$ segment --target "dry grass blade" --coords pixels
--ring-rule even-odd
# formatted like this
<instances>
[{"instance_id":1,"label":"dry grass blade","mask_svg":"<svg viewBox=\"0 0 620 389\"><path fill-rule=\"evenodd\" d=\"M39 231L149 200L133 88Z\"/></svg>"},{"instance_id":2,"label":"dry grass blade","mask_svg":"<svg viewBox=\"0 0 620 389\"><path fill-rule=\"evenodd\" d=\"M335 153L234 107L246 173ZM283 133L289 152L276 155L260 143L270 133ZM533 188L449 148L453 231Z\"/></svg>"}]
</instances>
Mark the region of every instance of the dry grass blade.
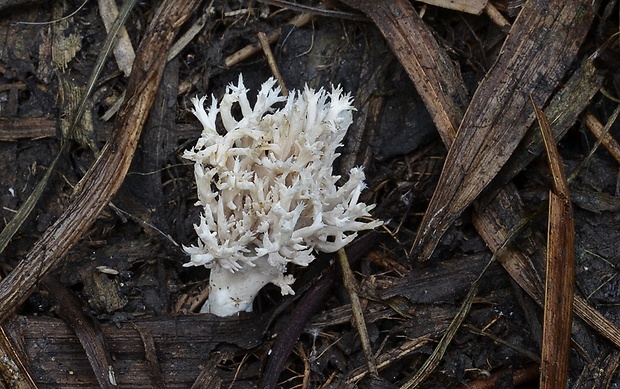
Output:
<instances>
[{"instance_id":1,"label":"dry grass blade","mask_svg":"<svg viewBox=\"0 0 620 389\"><path fill-rule=\"evenodd\" d=\"M0 234L0 252L4 251L6 247L35 207L47 185L63 152L64 147L61 147L57 155L48 168L45 174L32 192L26 200L20 207L17 212L6 225Z\"/></svg>"},{"instance_id":2,"label":"dry grass blade","mask_svg":"<svg viewBox=\"0 0 620 389\"><path fill-rule=\"evenodd\" d=\"M414 245L420 254L420 260L427 260L434 250L440 238L463 210L470 205L486 186L496 175L515 149L534 119L534 114L528 99L529 94L537 104L544 103L554 91L573 59L590 26L593 14L589 6L580 1L540 1L531 1L526 4L515 22L496 62L476 91L450 149L438 184L422 222Z\"/></svg>"},{"instance_id":3,"label":"dry grass blade","mask_svg":"<svg viewBox=\"0 0 620 389\"><path fill-rule=\"evenodd\" d=\"M118 67L127 76L129 76L135 57L135 52L134 50L126 28L122 27L118 32L118 38L116 41L114 49L114 54ZM115 2L111 0L98 0L98 4L102 20L103 20L106 31L110 32L111 27L117 18L119 13Z\"/></svg>"},{"instance_id":4,"label":"dry grass blade","mask_svg":"<svg viewBox=\"0 0 620 389\"><path fill-rule=\"evenodd\" d=\"M596 151L605 140L611 128L617 119L620 114L620 106L619 104L610 116L606 125L602 129L598 138L590 150L584 161L578 165L576 169L572 171L568 179L569 182L578 176L588 165L590 161L594 155Z\"/></svg>"},{"instance_id":5,"label":"dry grass blade","mask_svg":"<svg viewBox=\"0 0 620 389\"><path fill-rule=\"evenodd\" d=\"M563 170L563 163L558 151L551 127L546 117L540 108L532 101L539 124L547 152L553 183L553 187L549 194L549 211L544 312L541 364L540 387L544 389L559 388L566 387L568 372L571 335L573 301L575 278L575 240L574 222L567 179Z\"/></svg>"},{"instance_id":6,"label":"dry grass blade","mask_svg":"<svg viewBox=\"0 0 620 389\"><path fill-rule=\"evenodd\" d=\"M585 123L587 127L597 138L602 140L602 143L616 161L620 163L620 143L613 138L610 134L606 133L603 126L596 118L593 114L589 113L585 117Z\"/></svg>"},{"instance_id":7,"label":"dry grass blade","mask_svg":"<svg viewBox=\"0 0 620 389\"><path fill-rule=\"evenodd\" d=\"M381 369L386 367L398 360L431 343L432 341L429 333L422 336L405 342L394 348L381 353L377 358L377 368ZM366 366L362 366L349 372L344 381L347 385L353 385L363 378L368 375L368 369Z\"/></svg>"},{"instance_id":8,"label":"dry grass blade","mask_svg":"<svg viewBox=\"0 0 620 389\"><path fill-rule=\"evenodd\" d=\"M586 299L580 296L574 296L574 310L577 315L600 334L610 341L618 348L620 348L620 331L613 322L608 319L593 307L589 303Z\"/></svg>"},{"instance_id":9,"label":"dry grass blade","mask_svg":"<svg viewBox=\"0 0 620 389\"><path fill-rule=\"evenodd\" d=\"M535 234L529 234L525 237L520 238L518 246L514 244L505 245L506 240L525 223L521 221L519 209L523 207L521 200L514 190L503 190L498 195L495 201L482 213L476 213L473 220L475 227L490 248L496 255L498 260L519 286L525 290L532 299L542 306L543 302L543 285L532 263L532 257L543 256L540 249L541 245ZM581 319L620 349L620 331L617 326L589 304L583 297L575 296L574 301L574 311ZM523 253L531 253L529 256Z\"/></svg>"},{"instance_id":10,"label":"dry grass blade","mask_svg":"<svg viewBox=\"0 0 620 389\"><path fill-rule=\"evenodd\" d=\"M439 343L431 355L424 363L417 373L404 384L400 389L407 389L417 387L435 370L441 361L447 349L466 316L469 314L477 288L472 287L464 302L461 306L456 316L453 320Z\"/></svg>"},{"instance_id":11,"label":"dry grass blade","mask_svg":"<svg viewBox=\"0 0 620 389\"><path fill-rule=\"evenodd\" d=\"M544 112L532 101L534 111L540 127L545 147L549 161L553 185L552 192L558 196L570 202L570 197L567 178L564 172L563 165L557 146L551 126Z\"/></svg>"},{"instance_id":12,"label":"dry grass blade","mask_svg":"<svg viewBox=\"0 0 620 389\"><path fill-rule=\"evenodd\" d=\"M106 144L99 157L80 182L72 202L54 224L47 229L22 261L18 265L0 284L0 317L5 321L30 294L39 280L58 265L63 257L94 221L119 188L131 163L141 131L149 112L161 79L168 50L180 27L200 2L196 0L184 0L182 1L164 1L156 12L139 48L133 70L128 82L127 93L129 97L121 110L112 139Z\"/></svg>"}]
</instances>

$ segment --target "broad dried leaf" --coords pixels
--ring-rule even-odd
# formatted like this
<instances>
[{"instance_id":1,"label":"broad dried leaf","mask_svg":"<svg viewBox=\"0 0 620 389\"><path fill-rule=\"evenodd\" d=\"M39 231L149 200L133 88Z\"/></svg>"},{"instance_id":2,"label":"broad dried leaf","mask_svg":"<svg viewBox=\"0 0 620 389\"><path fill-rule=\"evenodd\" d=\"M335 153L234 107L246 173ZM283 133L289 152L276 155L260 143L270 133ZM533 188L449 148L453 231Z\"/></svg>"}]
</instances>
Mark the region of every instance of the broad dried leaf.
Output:
<instances>
[{"instance_id":1,"label":"broad dried leaf","mask_svg":"<svg viewBox=\"0 0 620 389\"><path fill-rule=\"evenodd\" d=\"M599 91L604 79L603 72L594 66L592 58L587 58L555 95L544 110L544 114L553 125L552 131L557 142L561 139L575 123L590 103L593 96ZM541 133L537 125L532 125L511 157L506 163L493 181L485 190L479 199L482 206L492 200L495 192L509 182L538 156L544 149Z\"/></svg>"},{"instance_id":2,"label":"broad dried leaf","mask_svg":"<svg viewBox=\"0 0 620 389\"><path fill-rule=\"evenodd\" d=\"M538 0L528 2L515 22L496 62L478 88L467 111L448 154L437 188L422 221L415 244L422 261L429 258L442 235L465 208L471 204L485 187L496 175L515 149L534 119L534 114L528 96L532 96L534 103L543 104L553 92L573 60L589 28L593 14L585 1L547 1Z\"/></svg>"}]
</instances>

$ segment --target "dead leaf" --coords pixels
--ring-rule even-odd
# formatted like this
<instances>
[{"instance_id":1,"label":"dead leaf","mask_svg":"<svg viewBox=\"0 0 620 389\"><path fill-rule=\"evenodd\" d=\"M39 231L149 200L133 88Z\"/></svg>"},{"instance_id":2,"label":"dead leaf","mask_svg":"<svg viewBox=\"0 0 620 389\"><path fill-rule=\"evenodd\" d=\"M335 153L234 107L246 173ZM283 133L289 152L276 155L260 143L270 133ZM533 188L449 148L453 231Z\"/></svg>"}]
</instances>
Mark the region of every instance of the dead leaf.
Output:
<instances>
[{"instance_id":1,"label":"dead leaf","mask_svg":"<svg viewBox=\"0 0 620 389\"><path fill-rule=\"evenodd\" d=\"M496 62L478 88L468 108L447 156L439 182L421 224L414 245L419 253L419 259L423 261L430 257L443 234L466 207L470 205L499 171L515 149L534 119L534 113L529 100L530 94L537 105L543 105L555 90L574 58L589 28L593 15L587 3L574 0L565 2L559 0L547 2L538 0L528 2L515 22Z\"/></svg>"}]
</instances>

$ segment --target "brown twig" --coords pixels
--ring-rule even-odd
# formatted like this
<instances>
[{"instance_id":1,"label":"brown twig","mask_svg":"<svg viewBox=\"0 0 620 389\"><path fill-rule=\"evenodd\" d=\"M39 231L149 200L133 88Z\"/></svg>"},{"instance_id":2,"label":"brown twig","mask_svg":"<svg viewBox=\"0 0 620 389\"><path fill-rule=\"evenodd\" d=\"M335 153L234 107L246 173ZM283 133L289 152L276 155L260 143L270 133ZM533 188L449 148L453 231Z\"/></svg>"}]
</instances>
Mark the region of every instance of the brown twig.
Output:
<instances>
[{"instance_id":1,"label":"brown twig","mask_svg":"<svg viewBox=\"0 0 620 389\"><path fill-rule=\"evenodd\" d=\"M258 388L272 388L276 387L278 379L304 327L312 315L318 308L336 280L336 273L330 268L319 275L316 282L302 297L298 302L296 308L287 323L282 332L278 334L259 384ZM353 263L357 260L380 240L380 234L376 231L372 231L351 243L346 250ZM280 310L284 305L282 303Z\"/></svg>"},{"instance_id":2,"label":"brown twig","mask_svg":"<svg viewBox=\"0 0 620 389\"><path fill-rule=\"evenodd\" d=\"M270 46L270 43L267 36L264 32L258 32L258 38L272 73L277 80L280 87L281 87L281 91L284 96L287 96L289 92L286 86Z\"/></svg>"},{"instance_id":3,"label":"brown twig","mask_svg":"<svg viewBox=\"0 0 620 389\"><path fill-rule=\"evenodd\" d=\"M605 132L605 128L592 113L587 113L585 117L585 123L588 129L598 138L602 138L602 143L605 148L609 151L616 161L620 163L620 144L607 132Z\"/></svg>"},{"instance_id":4,"label":"brown twig","mask_svg":"<svg viewBox=\"0 0 620 389\"><path fill-rule=\"evenodd\" d=\"M113 361L99 322L89 313L80 299L66 288L59 281L52 277L48 276L41 281L42 285L57 302L59 307L57 315L70 325L75 332L87 356L96 379L101 388L113 388L117 386L114 381L115 371L113 365Z\"/></svg>"},{"instance_id":5,"label":"brown twig","mask_svg":"<svg viewBox=\"0 0 620 389\"><path fill-rule=\"evenodd\" d=\"M488 2L485 7L484 11L493 23L499 27L505 32L509 31L511 26L510 24L499 11L492 3Z\"/></svg>"},{"instance_id":6,"label":"brown twig","mask_svg":"<svg viewBox=\"0 0 620 389\"><path fill-rule=\"evenodd\" d=\"M251 44L244 47L236 52L225 58L225 66L229 68L260 52L261 48L261 44ZM301 27L309 23L312 18L312 14L308 13L302 13L287 23L297 27ZM281 32L281 28L278 28L266 34L269 44L275 43L280 38Z\"/></svg>"}]
</instances>

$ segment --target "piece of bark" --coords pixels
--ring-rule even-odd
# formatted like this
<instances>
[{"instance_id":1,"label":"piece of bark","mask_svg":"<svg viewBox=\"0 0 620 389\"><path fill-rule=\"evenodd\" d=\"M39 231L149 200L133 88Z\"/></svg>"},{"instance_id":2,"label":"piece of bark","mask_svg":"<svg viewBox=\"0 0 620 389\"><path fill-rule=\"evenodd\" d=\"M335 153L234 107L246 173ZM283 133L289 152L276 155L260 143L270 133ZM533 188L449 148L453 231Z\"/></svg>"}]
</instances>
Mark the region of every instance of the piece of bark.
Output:
<instances>
[{"instance_id":1,"label":"piece of bark","mask_svg":"<svg viewBox=\"0 0 620 389\"><path fill-rule=\"evenodd\" d=\"M222 380L217 373L216 369L219 363L227 356L220 352L214 352L209 358L208 364L203 368L201 372L192 385L190 389L220 389L222 386Z\"/></svg>"},{"instance_id":2,"label":"piece of bark","mask_svg":"<svg viewBox=\"0 0 620 389\"><path fill-rule=\"evenodd\" d=\"M0 325L0 375L1 379L0 384L4 389L4 383L10 383L12 389L36 389L37 387L32 377L31 370L26 353L14 346L8 334L3 325Z\"/></svg>"},{"instance_id":3,"label":"piece of bark","mask_svg":"<svg viewBox=\"0 0 620 389\"><path fill-rule=\"evenodd\" d=\"M572 62L590 26L593 16L590 6L581 1L574 0L570 1L556 0L551 1L535 0L526 4L515 22L496 62L477 89L461 123L456 137L450 148L436 189L422 221L414 245L421 261L430 257L443 234L464 209L469 206L496 175L511 155L534 120L534 113L529 100L530 96L536 104L543 105L555 90Z\"/></svg>"},{"instance_id":4,"label":"piece of bark","mask_svg":"<svg viewBox=\"0 0 620 389\"><path fill-rule=\"evenodd\" d=\"M59 73L58 77L59 85L59 103L61 112L76 112L83 103L84 107L83 112L80 116L79 122L73 122L73 115L61 116L60 121L60 126L61 138L63 141L74 140L81 146L88 147L92 150L97 150L97 146L94 140L94 125L92 115L92 103L90 99L85 99L87 88L78 81L76 76L70 76L65 73Z\"/></svg>"},{"instance_id":5,"label":"piece of bark","mask_svg":"<svg viewBox=\"0 0 620 389\"><path fill-rule=\"evenodd\" d=\"M385 301L397 296L405 297L411 304L435 304L439 302L463 300L473 281L478 277L488 261L488 253L465 256L455 261L447 261L433 266L431 271L411 271L407 277L394 280L388 288L378 290L379 297ZM487 271L487 276L489 280L487 287L494 288L507 281L501 277L506 272L498 265L490 267Z\"/></svg>"},{"instance_id":6,"label":"piece of bark","mask_svg":"<svg viewBox=\"0 0 620 389\"><path fill-rule=\"evenodd\" d=\"M588 58L582 62L581 66L570 78L563 87L552 99L544 111L545 115L553 125L552 130L557 141L563 138L589 104L593 96L599 91L604 80L602 72L594 66L592 59ZM510 181L538 156L545 149L538 125L532 125L511 157L502 168L496 177L483 192L478 202L481 207L491 201L496 191Z\"/></svg>"},{"instance_id":7,"label":"piece of bark","mask_svg":"<svg viewBox=\"0 0 620 389\"><path fill-rule=\"evenodd\" d=\"M73 21L73 17L68 18L64 18L64 14L67 6L66 2L53 2L51 16L54 21L52 25L52 35L51 56L53 67L64 73L67 69L69 63L81 48L82 41L83 37L70 28L70 22Z\"/></svg>"},{"instance_id":8,"label":"piece of bark","mask_svg":"<svg viewBox=\"0 0 620 389\"><path fill-rule=\"evenodd\" d=\"M7 277L0 282L0 320L6 320L32 292L38 281L59 264L67 252L79 239L110 201L122 183L131 163L142 128L148 115L161 79L168 51L181 25L192 15L200 0L169 0L161 3L140 45L132 73L127 86L128 98L120 111L113 136L103 149L99 157L77 186L72 202L54 224L47 229L26 256Z\"/></svg>"},{"instance_id":9,"label":"piece of bark","mask_svg":"<svg viewBox=\"0 0 620 389\"><path fill-rule=\"evenodd\" d=\"M0 141L16 141L20 139L25 139L29 138L34 139L53 137L57 136L57 122L55 119L43 118L0 118Z\"/></svg>"},{"instance_id":10,"label":"piece of bark","mask_svg":"<svg viewBox=\"0 0 620 389\"><path fill-rule=\"evenodd\" d=\"M131 215L142 221L157 228L144 228L147 233L157 235L157 230L169 234L169 227L164 217L164 200L161 188L162 178L162 173L169 158L178 146L178 138L172 135L175 124L179 79L179 61L175 59L166 64L162 80L138 146L138 151L132 163L132 171L138 173L126 177L123 187L115 200L115 205L122 209L131 210Z\"/></svg>"},{"instance_id":11,"label":"piece of bark","mask_svg":"<svg viewBox=\"0 0 620 389\"><path fill-rule=\"evenodd\" d=\"M115 359L115 380L119 388L152 388L152 368L146 360L145 344L136 329L136 325L144 333L148 333L153 343L159 366L167 388L189 388L196 380L219 345L224 345L228 351L248 350L260 346L270 322L268 315L244 314L237 317L221 318L212 315L172 316L139 320L118 325L102 324L102 332ZM18 316L10 328L12 337L22 337L33 372L33 379L40 388L60 387L67 388L99 387L83 349L71 327L60 320L46 317ZM231 383L235 372L225 367L217 370L224 382Z\"/></svg>"}]
</instances>

